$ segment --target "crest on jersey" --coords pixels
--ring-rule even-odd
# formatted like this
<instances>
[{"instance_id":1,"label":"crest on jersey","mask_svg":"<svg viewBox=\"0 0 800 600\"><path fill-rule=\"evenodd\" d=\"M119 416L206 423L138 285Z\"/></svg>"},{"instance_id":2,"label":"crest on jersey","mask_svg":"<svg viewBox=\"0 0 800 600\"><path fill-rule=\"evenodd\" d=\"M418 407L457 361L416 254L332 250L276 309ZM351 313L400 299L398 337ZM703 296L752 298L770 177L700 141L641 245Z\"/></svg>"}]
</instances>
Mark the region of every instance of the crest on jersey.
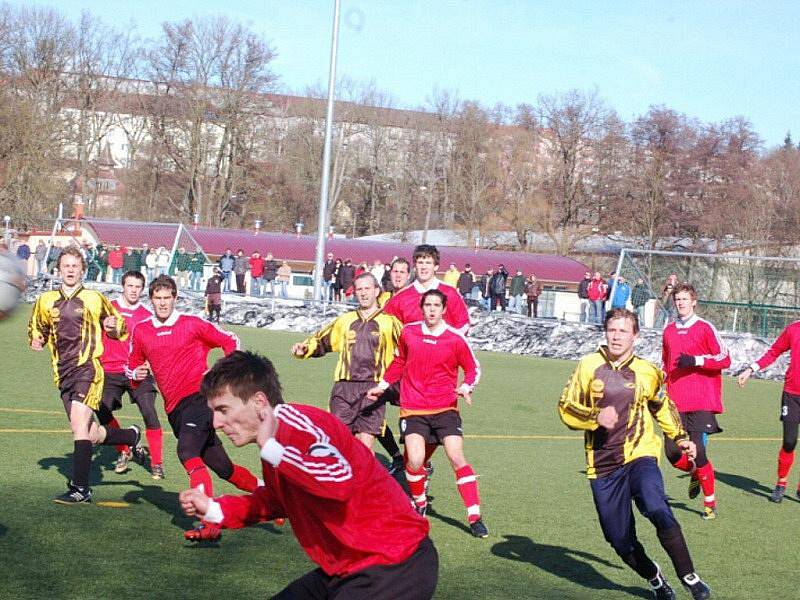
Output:
<instances>
[{"instance_id":1,"label":"crest on jersey","mask_svg":"<svg viewBox=\"0 0 800 600\"><path fill-rule=\"evenodd\" d=\"M49 312L50 314L50 318L55 321L56 320L60 319L60 309L56 307L52 307Z\"/></svg>"}]
</instances>

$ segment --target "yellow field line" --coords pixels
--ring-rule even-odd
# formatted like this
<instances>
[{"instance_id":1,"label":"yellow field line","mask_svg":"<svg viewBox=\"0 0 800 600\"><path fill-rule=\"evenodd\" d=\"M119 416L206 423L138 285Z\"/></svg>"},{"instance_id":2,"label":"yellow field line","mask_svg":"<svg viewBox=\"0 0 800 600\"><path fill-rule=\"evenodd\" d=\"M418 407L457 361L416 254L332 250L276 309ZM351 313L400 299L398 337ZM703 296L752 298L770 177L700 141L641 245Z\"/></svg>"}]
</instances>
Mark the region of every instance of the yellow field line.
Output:
<instances>
[{"instance_id":1,"label":"yellow field line","mask_svg":"<svg viewBox=\"0 0 800 600\"><path fill-rule=\"evenodd\" d=\"M67 433L71 433L71 430L67 429L0 429L0 434L13 433L23 433L46 434L50 434L54 433L58 434Z\"/></svg>"},{"instance_id":2,"label":"yellow field line","mask_svg":"<svg viewBox=\"0 0 800 600\"><path fill-rule=\"evenodd\" d=\"M65 411L56 411L36 409L9 408L5 407L0 407L0 412L24 413L31 414L37 414L60 415L65 415Z\"/></svg>"}]
</instances>

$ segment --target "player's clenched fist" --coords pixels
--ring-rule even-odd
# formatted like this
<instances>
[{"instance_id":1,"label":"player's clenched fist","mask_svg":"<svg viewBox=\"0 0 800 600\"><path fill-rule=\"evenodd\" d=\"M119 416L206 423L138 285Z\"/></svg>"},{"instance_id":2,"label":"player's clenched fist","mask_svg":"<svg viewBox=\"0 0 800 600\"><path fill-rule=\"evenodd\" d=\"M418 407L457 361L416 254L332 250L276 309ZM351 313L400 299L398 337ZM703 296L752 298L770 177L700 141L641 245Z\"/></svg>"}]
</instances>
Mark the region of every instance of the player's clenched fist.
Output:
<instances>
[{"instance_id":1,"label":"player's clenched fist","mask_svg":"<svg viewBox=\"0 0 800 600\"><path fill-rule=\"evenodd\" d=\"M597 421L599 425L607 429L612 429L616 424L619 417L616 409L611 405L600 410L597 416Z\"/></svg>"},{"instance_id":2,"label":"player's clenched fist","mask_svg":"<svg viewBox=\"0 0 800 600\"><path fill-rule=\"evenodd\" d=\"M192 517L196 516L203 518L208 510L210 499L206 496L204 492L199 489L188 489L179 493L179 500L181 508L186 515Z\"/></svg>"},{"instance_id":3,"label":"player's clenched fist","mask_svg":"<svg viewBox=\"0 0 800 600\"><path fill-rule=\"evenodd\" d=\"M44 347L44 339L40 336L36 336L38 337L33 338L31 342L31 348L36 351L42 351Z\"/></svg>"},{"instance_id":4,"label":"player's clenched fist","mask_svg":"<svg viewBox=\"0 0 800 600\"><path fill-rule=\"evenodd\" d=\"M295 343L292 347L291 351L294 356L300 357L304 357L308 351L308 346L303 343Z\"/></svg>"}]
</instances>

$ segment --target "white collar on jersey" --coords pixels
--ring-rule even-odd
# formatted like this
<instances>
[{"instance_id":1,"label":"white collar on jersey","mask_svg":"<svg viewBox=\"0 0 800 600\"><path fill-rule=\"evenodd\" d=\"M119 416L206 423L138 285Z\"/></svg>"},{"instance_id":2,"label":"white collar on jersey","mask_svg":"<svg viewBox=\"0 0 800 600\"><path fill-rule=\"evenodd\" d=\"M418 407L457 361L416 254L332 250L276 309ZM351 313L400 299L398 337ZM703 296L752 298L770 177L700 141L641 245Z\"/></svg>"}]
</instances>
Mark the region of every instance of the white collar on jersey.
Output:
<instances>
[{"instance_id":1,"label":"white collar on jersey","mask_svg":"<svg viewBox=\"0 0 800 600\"><path fill-rule=\"evenodd\" d=\"M121 308L133 311L137 310L141 306L141 302L138 302L132 305L127 303L127 302L122 294L117 298L117 302Z\"/></svg>"},{"instance_id":2,"label":"white collar on jersey","mask_svg":"<svg viewBox=\"0 0 800 600\"><path fill-rule=\"evenodd\" d=\"M167 320L163 322L157 318L154 314L151 320L155 328L174 326L181 314L175 309Z\"/></svg>"},{"instance_id":3,"label":"white collar on jersey","mask_svg":"<svg viewBox=\"0 0 800 600\"><path fill-rule=\"evenodd\" d=\"M680 328L683 329L688 328L695 324L699 318L694 312L689 318L683 321L679 317L675 322L676 328Z\"/></svg>"},{"instance_id":4,"label":"white collar on jersey","mask_svg":"<svg viewBox=\"0 0 800 600\"><path fill-rule=\"evenodd\" d=\"M428 288L424 287L417 279L412 284L417 291L421 294L427 292L425 291L431 290L438 289L440 282L438 278L434 277L431 282Z\"/></svg>"},{"instance_id":5,"label":"white collar on jersey","mask_svg":"<svg viewBox=\"0 0 800 600\"><path fill-rule=\"evenodd\" d=\"M438 337L442 335L448 328L447 324L443 321L434 329L430 329L424 321L421 324L421 328L424 335L430 335L428 336Z\"/></svg>"}]
</instances>

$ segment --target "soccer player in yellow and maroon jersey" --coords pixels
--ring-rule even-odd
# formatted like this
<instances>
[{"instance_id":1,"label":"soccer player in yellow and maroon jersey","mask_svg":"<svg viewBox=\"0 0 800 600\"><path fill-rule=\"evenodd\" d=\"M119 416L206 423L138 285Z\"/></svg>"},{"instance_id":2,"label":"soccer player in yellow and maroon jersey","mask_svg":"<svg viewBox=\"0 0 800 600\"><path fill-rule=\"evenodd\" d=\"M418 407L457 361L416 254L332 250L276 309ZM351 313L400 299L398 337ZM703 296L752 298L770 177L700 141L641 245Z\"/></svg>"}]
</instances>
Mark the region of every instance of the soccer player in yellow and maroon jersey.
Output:
<instances>
[{"instance_id":1,"label":"soccer player in yellow and maroon jersey","mask_svg":"<svg viewBox=\"0 0 800 600\"><path fill-rule=\"evenodd\" d=\"M635 355L632 350L639 331L637 314L617 307L609 311L605 319L606 345L582 358L563 392L558 405L560 419L571 429L584 431L587 472L596 509L604 536L623 561L647 581L658 600L674 600L675 594L658 566L646 553L636 535L632 503L655 525L658 539L669 557L682 583L696 600L710 598L710 588L697 576L681 529L668 504L658 460L662 446L661 437L655 433L654 421L658 422L665 436L692 459L697 449L683 428L676 408L664 391L664 376L659 368Z\"/></svg>"},{"instance_id":2,"label":"soccer player in yellow and maroon jersey","mask_svg":"<svg viewBox=\"0 0 800 600\"><path fill-rule=\"evenodd\" d=\"M125 444L136 448L141 434L136 426L125 429L99 426L94 422L94 416L101 408L104 373L99 360L103 353L102 333L118 339L124 339L128 336L123 319L107 299L97 291L84 289L81 283L85 267L85 260L78 249L70 247L64 250L57 261L62 283L59 289L45 292L36 300L29 323L28 331L29 345L34 351L42 351L46 345L50 348L55 382L70 422L74 440L73 475L66 492L54 499L57 503L69 505L91 502L92 493L89 487L89 477L93 442L106 445Z\"/></svg>"}]
</instances>

